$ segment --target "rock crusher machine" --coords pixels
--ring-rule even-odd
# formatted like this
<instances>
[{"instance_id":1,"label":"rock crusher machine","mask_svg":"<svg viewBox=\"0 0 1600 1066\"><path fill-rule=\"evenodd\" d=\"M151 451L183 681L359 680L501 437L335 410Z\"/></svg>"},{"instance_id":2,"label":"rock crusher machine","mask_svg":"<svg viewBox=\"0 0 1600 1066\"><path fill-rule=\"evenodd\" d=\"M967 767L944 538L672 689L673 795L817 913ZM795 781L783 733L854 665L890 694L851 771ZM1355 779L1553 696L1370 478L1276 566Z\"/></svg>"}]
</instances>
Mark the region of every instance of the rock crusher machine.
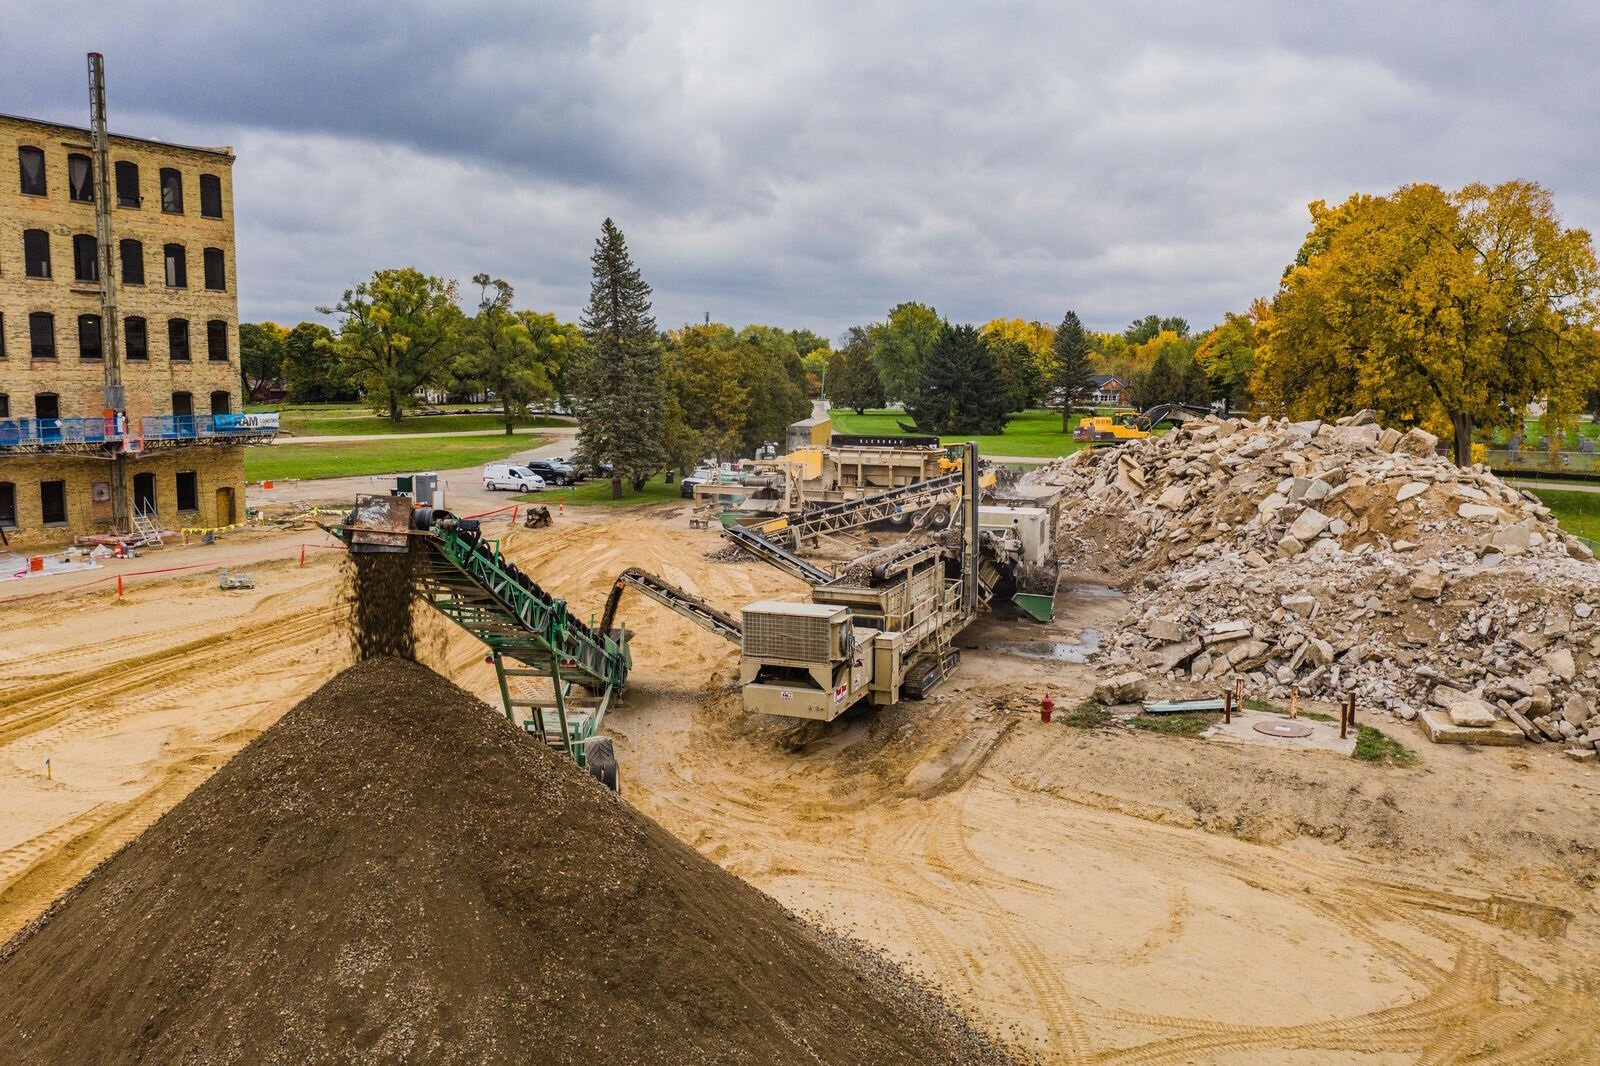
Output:
<instances>
[{"instance_id":1,"label":"rock crusher machine","mask_svg":"<svg viewBox=\"0 0 1600 1066\"><path fill-rule=\"evenodd\" d=\"M415 505L407 496L357 496L357 505L339 525L322 527L345 542L351 553L411 553L413 594L486 644L495 667L505 716L554 749L563 752L610 788L617 788L617 766L611 739L599 733L605 716L623 685L632 662L625 631L599 632L568 613L566 601L552 596L501 554L498 541L483 538L478 522L440 509ZM551 694L539 700L514 697L509 678L547 678Z\"/></svg>"}]
</instances>

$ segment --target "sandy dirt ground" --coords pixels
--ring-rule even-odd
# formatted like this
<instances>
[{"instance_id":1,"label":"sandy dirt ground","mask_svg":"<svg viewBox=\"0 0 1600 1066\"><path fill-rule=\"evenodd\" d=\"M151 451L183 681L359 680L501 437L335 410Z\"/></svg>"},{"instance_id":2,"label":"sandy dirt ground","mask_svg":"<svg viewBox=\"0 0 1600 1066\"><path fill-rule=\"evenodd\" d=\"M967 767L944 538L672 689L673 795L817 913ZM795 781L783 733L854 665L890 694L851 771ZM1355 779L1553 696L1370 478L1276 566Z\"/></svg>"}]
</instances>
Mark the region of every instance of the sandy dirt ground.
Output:
<instances>
[{"instance_id":1,"label":"sandy dirt ground","mask_svg":"<svg viewBox=\"0 0 1600 1066\"><path fill-rule=\"evenodd\" d=\"M997 616L963 634L963 671L931 699L817 725L741 714L735 647L631 592L618 615L634 634L635 673L607 728L618 738L624 796L705 854L797 910L888 951L937 984L982 1025L1043 1062L1299 1063L1593 1062L1600 1053L1600 775L1543 750L1470 750L1427 746L1418 734L1401 735L1423 758L1415 768L1373 767L1334 754L1041 724L1035 708L1044 693L1069 706L1092 687L1090 668L1009 654L1016 640L1073 641L1117 616L1116 597L1070 597L1048 629ZM0 607L8 636L0 658L0 936L5 936L155 818L288 707L350 661L342 626L339 560L331 553L257 567L255 591L222 594L208 572L134 589L119 606L105 591ZM618 571L640 565L730 609L760 597L802 598L802 585L762 564L710 562L716 535L687 529L687 507L574 514L551 530L510 532L505 552L582 614L598 611ZM478 646L431 616L423 617L426 662L490 700L496 684Z\"/></svg>"}]
</instances>

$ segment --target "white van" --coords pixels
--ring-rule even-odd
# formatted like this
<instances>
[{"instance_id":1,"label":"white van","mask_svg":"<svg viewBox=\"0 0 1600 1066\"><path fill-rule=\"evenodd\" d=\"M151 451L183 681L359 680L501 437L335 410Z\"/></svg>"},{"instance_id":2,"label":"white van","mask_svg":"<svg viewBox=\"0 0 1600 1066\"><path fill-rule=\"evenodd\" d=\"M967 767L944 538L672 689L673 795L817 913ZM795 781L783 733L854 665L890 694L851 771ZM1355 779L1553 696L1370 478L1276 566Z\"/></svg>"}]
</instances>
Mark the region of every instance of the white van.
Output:
<instances>
[{"instance_id":1,"label":"white van","mask_svg":"<svg viewBox=\"0 0 1600 1066\"><path fill-rule=\"evenodd\" d=\"M545 480L525 467L503 463L486 465L483 472L485 490L510 490L522 492L532 492L545 490L546 486Z\"/></svg>"}]
</instances>

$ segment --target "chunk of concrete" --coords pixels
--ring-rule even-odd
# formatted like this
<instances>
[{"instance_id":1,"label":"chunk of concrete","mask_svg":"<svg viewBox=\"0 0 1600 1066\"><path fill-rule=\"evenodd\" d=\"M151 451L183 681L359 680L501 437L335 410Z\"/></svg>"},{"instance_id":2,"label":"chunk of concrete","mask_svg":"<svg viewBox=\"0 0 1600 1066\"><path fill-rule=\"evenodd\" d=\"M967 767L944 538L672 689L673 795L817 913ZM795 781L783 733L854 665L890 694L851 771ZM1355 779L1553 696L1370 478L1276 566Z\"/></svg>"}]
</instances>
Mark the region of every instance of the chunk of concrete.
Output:
<instances>
[{"instance_id":1,"label":"chunk of concrete","mask_svg":"<svg viewBox=\"0 0 1600 1066\"><path fill-rule=\"evenodd\" d=\"M1316 510L1308 508L1300 514L1287 530L1289 536L1294 538L1303 544L1315 539L1327 526L1330 520L1327 516Z\"/></svg>"},{"instance_id":2,"label":"chunk of concrete","mask_svg":"<svg viewBox=\"0 0 1600 1066\"><path fill-rule=\"evenodd\" d=\"M1420 570L1413 576L1410 586L1410 594L1413 598L1426 600L1437 599L1441 596L1444 588L1444 579L1438 568L1430 565Z\"/></svg>"},{"instance_id":3,"label":"chunk of concrete","mask_svg":"<svg viewBox=\"0 0 1600 1066\"><path fill-rule=\"evenodd\" d=\"M1488 727L1466 727L1454 725L1447 712L1430 709L1419 711L1418 720L1429 740L1435 743L1448 743L1491 746L1513 746L1521 744L1525 739L1521 731L1509 721L1499 721Z\"/></svg>"},{"instance_id":4,"label":"chunk of concrete","mask_svg":"<svg viewBox=\"0 0 1600 1066\"><path fill-rule=\"evenodd\" d=\"M1425 483L1417 482L1411 482L1402 486L1396 496L1396 502L1404 502L1424 493L1428 487Z\"/></svg>"},{"instance_id":5,"label":"chunk of concrete","mask_svg":"<svg viewBox=\"0 0 1600 1066\"><path fill-rule=\"evenodd\" d=\"M1093 692L1093 697L1098 703L1110 705L1138 702L1144 699L1148 690L1147 681L1142 674L1130 671L1122 673L1098 682Z\"/></svg>"}]
</instances>

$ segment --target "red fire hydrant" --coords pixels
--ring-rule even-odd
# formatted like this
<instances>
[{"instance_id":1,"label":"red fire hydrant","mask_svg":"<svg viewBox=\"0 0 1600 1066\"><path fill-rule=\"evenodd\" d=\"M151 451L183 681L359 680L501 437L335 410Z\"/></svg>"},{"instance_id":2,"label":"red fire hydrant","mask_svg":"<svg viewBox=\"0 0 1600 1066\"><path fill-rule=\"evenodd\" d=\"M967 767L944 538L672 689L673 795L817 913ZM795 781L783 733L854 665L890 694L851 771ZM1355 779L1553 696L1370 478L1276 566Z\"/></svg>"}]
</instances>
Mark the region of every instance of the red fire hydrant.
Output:
<instances>
[{"instance_id":1,"label":"red fire hydrant","mask_svg":"<svg viewBox=\"0 0 1600 1066\"><path fill-rule=\"evenodd\" d=\"M1047 724L1051 723L1054 703L1050 696L1047 693L1041 701L1040 706L1040 712L1041 722Z\"/></svg>"}]
</instances>

